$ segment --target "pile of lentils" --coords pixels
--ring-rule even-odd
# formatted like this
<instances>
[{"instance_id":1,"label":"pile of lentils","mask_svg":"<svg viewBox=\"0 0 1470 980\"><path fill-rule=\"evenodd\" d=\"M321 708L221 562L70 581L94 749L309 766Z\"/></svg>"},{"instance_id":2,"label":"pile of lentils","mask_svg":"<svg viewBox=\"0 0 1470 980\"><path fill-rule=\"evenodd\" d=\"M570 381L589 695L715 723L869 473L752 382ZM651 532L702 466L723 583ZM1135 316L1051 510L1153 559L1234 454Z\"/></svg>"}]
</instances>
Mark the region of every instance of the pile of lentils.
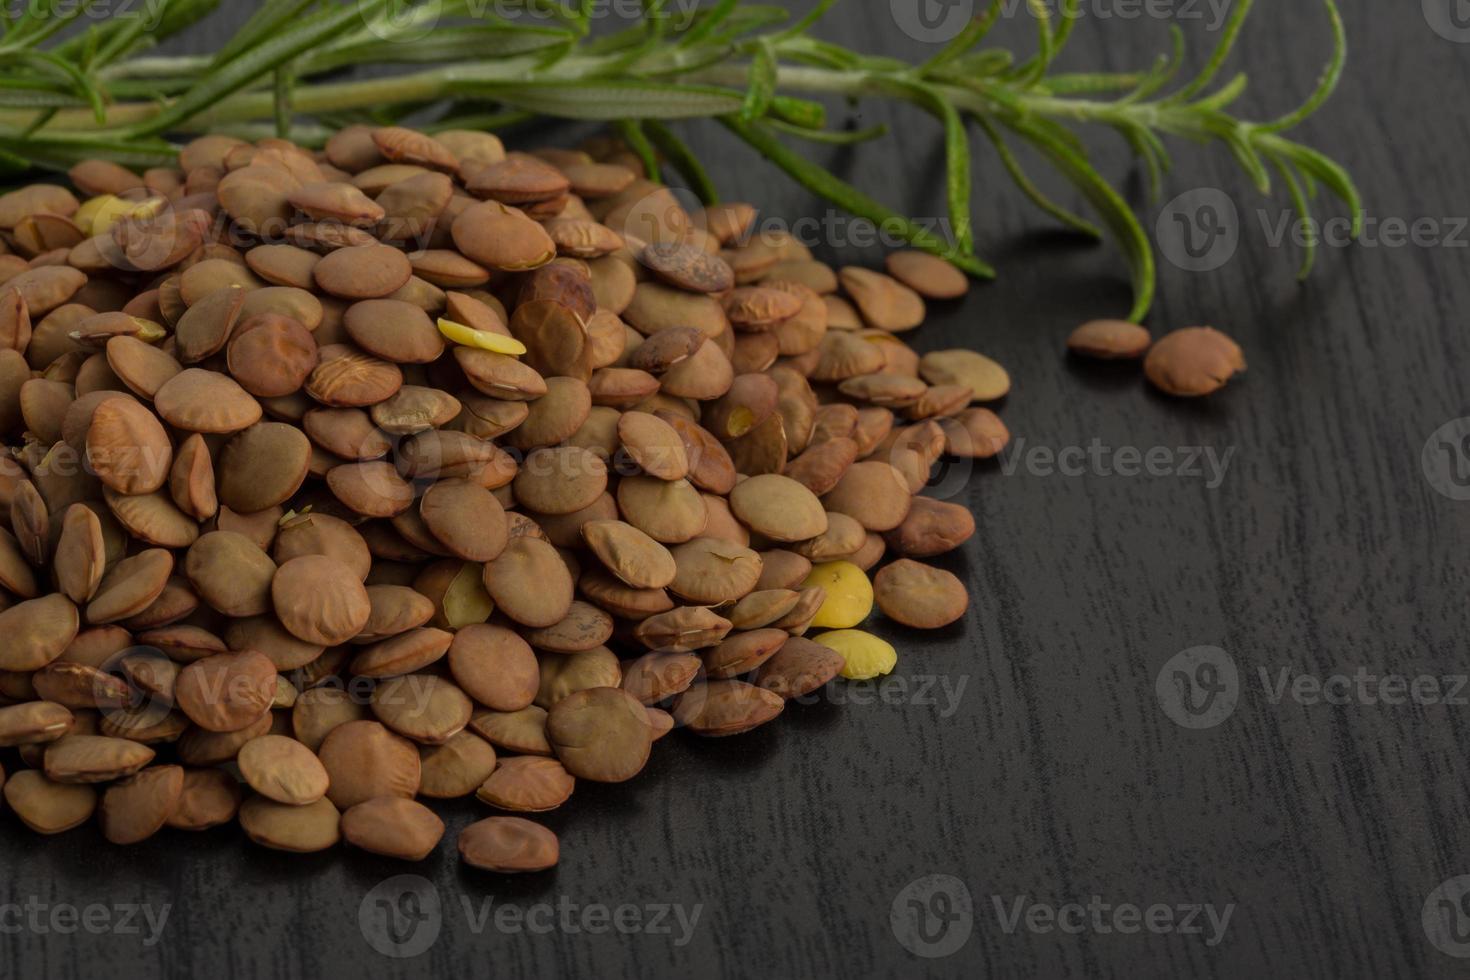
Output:
<instances>
[{"instance_id":1,"label":"pile of lentils","mask_svg":"<svg viewBox=\"0 0 1470 980\"><path fill-rule=\"evenodd\" d=\"M890 255L886 272L825 266L789 234L753 232L758 214L744 203L688 210L615 141L521 154L488 133L348 127L315 153L284 141L205 136L183 147L176 167L137 173L101 160L75 166L68 187L35 183L0 198L0 599L0 740L5 801L24 824L43 835L67 831L97 815L105 838L119 844L236 821L257 844L302 853L347 843L402 859L425 859L446 828L426 802L475 795L498 812L459 835L462 859L495 872L538 871L558 862L557 836L524 816L566 803L577 781L631 780L667 732L732 736L776 720L789 700L894 669L894 647L862 629L874 606L905 627L936 630L961 620L969 600L957 577L923 561L962 545L976 527L965 506L920 495L937 463L997 455L1010 436L988 408L1011 384L1000 365L968 349L916 354L900 337L925 321L927 301L962 297L967 280L943 261L911 251Z\"/></svg>"}]
</instances>

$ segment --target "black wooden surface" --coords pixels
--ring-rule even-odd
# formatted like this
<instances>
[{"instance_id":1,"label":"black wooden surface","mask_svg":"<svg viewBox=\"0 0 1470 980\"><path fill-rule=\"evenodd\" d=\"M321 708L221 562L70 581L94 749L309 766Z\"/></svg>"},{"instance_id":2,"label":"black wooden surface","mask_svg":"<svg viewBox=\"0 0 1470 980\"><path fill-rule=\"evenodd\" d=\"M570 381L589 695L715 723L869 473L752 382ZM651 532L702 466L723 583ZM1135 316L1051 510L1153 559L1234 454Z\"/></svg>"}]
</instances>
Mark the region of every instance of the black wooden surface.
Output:
<instances>
[{"instance_id":1,"label":"black wooden surface","mask_svg":"<svg viewBox=\"0 0 1470 980\"><path fill-rule=\"evenodd\" d=\"M1432 29L1454 3L1351 4L1344 11L1354 48L1339 95L1302 132L1356 173L1374 219L1431 220L1439 244L1397 244L1376 224L1369 244L1329 249L1305 286L1294 280L1295 254L1261 232L1279 218L1223 153L1182 145L1165 196L1217 187L1239 207L1240 249L1215 272L1188 273L1163 260L1155 330L1211 322L1240 339L1250 374L1210 401L1180 404L1149 393L1135 370L1098 370L1066 361L1061 342L1078 321L1127 309L1120 257L1059 234L1013 190L990 154L978 152L979 239L1003 274L912 336L920 349L974 345L1009 366L1016 385L1001 413L1024 447L1161 447L1180 465L1192 446L1231 456L1222 481L1194 475L1048 474L1023 453L971 473L960 489L981 530L948 565L972 586L972 609L960 625L926 637L876 621L901 650L898 670L880 687L846 687L750 736L717 742L673 734L632 785L579 788L571 804L546 819L564 841L556 872L510 881L460 867L453 834L485 811L472 801L451 809L446 843L423 865L405 866L344 849L302 858L251 847L234 828L194 836L168 832L130 851L107 847L92 828L42 841L4 815L0 893L6 902L168 906L162 939L21 927L0 909L0 976L572 976L1407 977L1463 975L1467 963L1435 948L1421 921L1433 889L1470 869L1466 693L1458 704L1274 702L1260 674L1463 675L1470 507L1435 490L1420 459L1432 431L1470 411L1463 349L1470 134L1462 101L1470 49ZM1327 53L1323 11L1306 0L1258 5L1238 59L1256 83L1243 104L1264 117L1308 92ZM859 122L888 121L897 138L833 157L847 177L914 215L943 214L938 128L928 119L865 104ZM691 936L475 929L464 907L675 905L699 917ZM1017 900L1054 907L1093 899L1108 904L1233 907L1222 939L1203 933L1005 928ZM1236 710L1214 728L1185 729L1162 710L1155 678L1174 654L1203 644L1224 649L1239 670ZM358 915L371 889L397 874L419 874L441 901L438 940L417 957L386 957L367 942ZM908 883L930 874L959 878L974 900L968 940L952 956L920 958L899 942L889 916L895 900L912 919ZM1064 64L1079 69L1142 66L1166 45L1166 19L1125 16L1136 4L1089 0ZM827 210L706 123L688 127L728 195L790 217ZM822 29L833 40L912 58L933 49L898 31L886 0L846 0ZM1216 38L1210 4L1177 5L1195 51ZM1107 173L1124 176L1132 165L1111 133L1092 134ZM243 3L188 39L201 51L246 14ZM962 935L929 904L930 953ZM878 263L879 249L822 248L828 261ZM998 37L1028 44L1029 21L1018 14ZM1150 227L1163 207L1146 202L1132 185ZM535 133L534 142L578 137L580 131Z\"/></svg>"}]
</instances>

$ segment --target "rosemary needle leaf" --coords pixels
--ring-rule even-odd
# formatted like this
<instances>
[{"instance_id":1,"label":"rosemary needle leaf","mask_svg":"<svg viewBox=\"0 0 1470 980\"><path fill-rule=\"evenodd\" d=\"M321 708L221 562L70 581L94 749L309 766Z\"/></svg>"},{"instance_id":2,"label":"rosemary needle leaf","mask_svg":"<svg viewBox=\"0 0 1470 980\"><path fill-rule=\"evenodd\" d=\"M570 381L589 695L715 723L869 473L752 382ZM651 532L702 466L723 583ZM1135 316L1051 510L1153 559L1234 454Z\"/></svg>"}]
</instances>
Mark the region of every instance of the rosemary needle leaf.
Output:
<instances>
[{"instance_id":1,"label":"rosemary needle leaf","mask_svg":"<svg viewBox=\"0 0 1470 980\"><path fill-rule=\"evenodd\" d=\"M19 174L31 169L32 165L30 160L25 157L0 149L0 173Z\"/></svg>"},{"instance_id":2,"label":"rosemary needle leaf","mask_svg":"<svg viewBox=\"0 0 1470 980\"><path fill-rule=\"evenodd\" d=\"M1154 67L1139 83L1136 89L1120 101L1124 104L1140 102L1164 88L1173 80L1182 64L1185 53L1185 41L1183 29L1177 24L1173 24L1170 31L1172 47L1170 53L1159 57Z\"/></svg>"},{"instance_id":3,"label":"rosemary needle leaf","mask_svg":"<svg viewBox=\"0 0 1470 980\"><path fill-rule=\"evenodd\" d=\"M226 64L240 54L276 33L281 27L300 15L314 0L264 0L247 21L216 55L213 61L214 66Z\"/></svg>"},{"instance_id":4,"label":"rosemary needle leaf","mask_svg":"<svg viewBox=\"0 0 1470 980\"><path fill-rule=\"evenodd\" d=\"M1053 60L1065 47L1077 22L1080 18L1079 9L1079 0L1062 0L1062 6L1059 14L1060 24L1055 34L1054 42Z\"/></svg>"},{"instance_id":5,"label":"rosemary needle leaf","mask_svg":"<svg viewBox=\"0 0 1470 980\"><path fill-rule=\"evenodd\" d=\"M1364 213L1360 192L1344 168L1321 153L1309 147L1281 139L1282 152L1302 171L1309 181L1314 178L1329 189L1347 205L1352 216L1353 224L1351 235L1355 238L1361 234ZM1271 142L1271 146L1279 145Z\"/></svg>"},{"instance_id":6,"label":"rosemary needle leaf","mask_svg":"<svg viewBox=\"0 0 1470 980\"><path fill-rule=\"evenodd\" d=\"M615 125L624 140L632 151L638 156L644 167L647 179L656 183L662 183L657 153L648 138L640 121L636 120L623 119L616 121Z\"/></svg>"},{"instance_id":7,"label":"rosemary needle leaf","mask_svg":"<svg viewBox=\"0 0 1470 980\"><path fill-rule=\"evenodd\" d=\"M922 67L927 74L936 71L973 50L989 33L1003 12L1006 5L1004 0L992 0L984 13L974 18L968 26Z\"/></svg>"},{"instance_id":8,"label":"rosemary needle leaf","mask_svg":"<svg viewBox=\"0 0 1470 980\"><path fill-rule=\"evenodd\" d=\"M1092 95L1135 89L1145 80L1145 76L1133 75L1118 75L1098 73L1071 73L1051 76L1046 80L1046 88L1049 93L1056 95L1075 95L1088 94Z\"/></svg>"},{"instance_id":9,"label":"rosemary needle leaf","mask_svg":"<svg viewBox=\"0 0 1470 980\"><path fill-rule=\"evenodd\" d=\"M682 46L693 46L709 38L731 15L737 8L739 0L722 0L707 11L701 10L691 19L689 28L678 43Z\"/></svg>"},{"instance_id":10,"label":"rosemary needle leaf","mask_svg":"<svg viewBox=\"0 0 1470 980\"><path fill-rule=\"evenodd\" d=\"M577 34L567 29L509 24L478 24L458 27L441 27L426 37L415 40L385 40L373 37L311 53L303 58L302 72L317 73L355 65L446 63L467 59L487 59L509 57L561 48L563 54L570 51Z\"/></svg>"},{"instance_id":11,"label":"rosemary needle leaf","mask_svg":"<svg viewBox=\"0 0 1470 980\"><path fill-rule=\"evenodd\" d=\"M1118 127L1137 156L1143 161L1146 171L1149 189L1149 199L1155 203L1161 198L1163 173L1168 167L1168 158L1156 136L1141 125L1128 124Z\"/></svg>"},{"instance_id":12,"label":"rosemary needle leaf","mask_svg":"<svg viewBox=\"0 0 1470 980\"><path fill-rule=\"evenodd\" d=\"M1074 230L1094 239L1101 239L1104 235L1100 228L1052 200L1034 184L995 125L983 117L978 117L981 128L994 144L998 155L1009 174L1022 192L1040 208Z\"/></svg>"},{"instance_id":13,"label":"rosemary needle leaf","mask_svg":"<svg viewBox=\"0 0 1470 980\"><path fill-rule=\"evenodd\" d=\"M1237 0L1222 31L1220 40L1207 63L1198 75L1189 83L1173 95L1168 101L1183 104L1208 87L1231 52L1255 0Z\"/></svg>"},{"instance_id":14,"label":"rosemary needle leaf","mask_svg":"<svg viewBox=\"0 0 1470 980\"><path fill-rule=\"evenodd\" d=\"M1015 71L1016 81L1024 85L1034 84L1044 76L1058 50L1055 34L1052 27L1051 16L1046 0L1026 0L1026 4L1030 12L1037 22L1039 35L1037 53L1027 62Z\"/></svg>"},{"instance_id":15,"label":"rosemary needle leaf","mask_svg":"<svg viewBox=\"0 0 1470 980\"><path fill-rule=\"evenodd\" d=\"M787 96L777 96L771 102L770 111L771 115L793 125L804 127L810 129L821 129L826 126L826 108L819 102Z\"/></svg>"},{"instance_id":16,"label":"rosemary needle leaf","mask_svg":"<svg viewBox=\"0 0 1470 980\"><path fill-rule=\"evenodd\" d=\"M1274 156L1271 160L1283 178L1297 214L1300 227L1304 230L1303 259L1298 271L1298 278L1305 280L1310 273L1315 261L1318 245L1317 236L1310 220L1311 210L1302 188L1289 162Z\"/></svg>"},{"instance_id":17,"label":"rosemary needle leaf","mask_svg":"<svg viewBox=\"0 0 1470 980\"><path fill-rule=\"evenodd\" d=\"M155 8L153 17L111 18L99 24L100 45L96 59L91 63L95 67L101 67L132 54L134 50L160 43L215 12L221 0L165 0ZM88 41L83 35L75 35L60 42L50 50L62 57L79 61Z\"/></svg>"},{"instance_id":18,"label":"rosemary needle leaf","mask_svg":"<svg viewBox=\"0 0 1470 980\"><path fill-rule=\"evenodd\" d=\"M947 194L950 218L957 245L964 254L973 256L974 248L971 202L971 158L968 133L963 120L956 108L933 88L925 84L914 83L911 88L928 110L942 122L945 131Z\"/></svg>"},{"instance_id":19,"label":"rosemary needle leaf","mask_svg":"<svg viewBox=\"0 0 1470 980\"><path fill-rule=\"evenodd\" d=\"M891 131L885 122L860 130L820 130L797 126L780 119L773 118L766 120L767 125L780 132L813 142L831 145L849 146L871 141L885 137Z\"/></svg>"},{"instance_id":20,"label":"rosemary needle leaf","mask_svg":"<svg viewBox=\"0 0 1470 980\"><path fill-rule=\"evenodd\" d=\"M30 0L24 6L23 11L6 34L4 43L0 43L0 54L7 53L14 47L34 47L63 29L89 7L89 3L62 3L57 0Z\"/></svg>"},{"instance_id":21,"label":"rosemary needle leaf","mask_svg":"<svg viewBox=\"0 0 1470 980\"><path fill-rule=\"evenodd\" d=\"M1193 111L1207 117L1212 114L1221 115L1226 108L1243 94L1248 84L1248 76L1241 72L1210 96L1200 99L1191 106Z\"/></svg>"},{"instance_id":22,"label":"rosemary needle leaf","mask_svg":"<svg viewBox=\"0 0 1470 980\"><path fill-rule=\"evenodd\" d=\"M761 39L756 42L750 73L750 81L740 112L741 119L748 122L766 115L774 98L778 75L776 56L772 45L767 39Z\"/></svg>"},{"instance_id":23,"label":"rosemary needle leaf","mask_svg":"<svg viewBox=\"0 0 1470 980\"><path fill-rule=\"evenodd\" d=\"M88 104L85 100L71 93L58 91L55 84L49 80L32 77L8 78L0 77L0 105L12 106L18 108L43 108L84 106Z\"/></svg>"},{"instance_id":24,"label":"rosemary needle leaf","mask_svg":"<svg viewBox=\"0 0 1470 980\"><path fill-rule=\"evenodd\" d=\"M784 146L770 130L758 123L746 123L733 114L720 119L724 124L769 160L785 171L803 186L852 214L869 220L882 229L895 231L914 247L946 259L959 268L977 278L994 278L994 269L978 258L965 255L916 222L887 208L846 182Z\"/></svg>"},{"instance_id":25,"label":"rosemary needle leaf","mask_svg":"<svg viewBox=\"0 0 1470 980\"><path fill-rule=\"evenodd\" d=\"M142 168L174 165L177 161L178 147L160 140L146 140L120 141L104 138L65 140L58 139L48 140L35 135L20 139L6 135L0 135L0 151L24 156L34 164L54 170L64 171L81 160L100 156L129 166Z\"/></svg>"},{"instance_id":26,"label":"rosemary needle leaf","mask_svg":"<svg viewBox=\"0 0 1470 980\"><path fill-rule=\"evenodd\" d=\"M740 4L724 25L724 30L713 35L710 40L722 43L729 43L767 27L783 24L789 19L789 13L783 6L747 4Z\"/></svg>"},{"instance_id":27,"label":"rosemary needle leaf","mask_svg":"<svg viewBox=\"0 0 1470 980\"><path fill-rule=\"evenodd\" d=\"M74 94L83 99L91 106L94 116L100 125L105 119L105 108L100 92L88 77L76 66L48 51L33 49L26 49L15 53L15 57L20 60L34 62L37 67L50 70L70 81Z\"/></svg>"},{"instance_id":28,"label":"rosemary needle leaf","mask_svg":"<svg viewBox=\"0 0 1470 980\"><path fill-rule=\"evenodd\" d=\"M944 67L962 79L976 80L1001 75L1014 66L1014 56L1011 52L1000 49L984 49L967 54L956 59Z\"/></svg>"},{"instance_id":29,"label":"rosemary needle leaf","mask_svg":"<svg viewBox=\"0 0 1470 980\"><path fill-rule=\"evenodd\" d=\"M705 168L687 144L663 122L656 120L648 120L643 123L644 131L652 142L681 176L704 205L709 206L720 203L720 195Z\"/></svg>"},{"instance_id":30,"label":"rosemary needle leaf","mask_svg":"<svg viewBox=\"0 0 1470 980\"><path fill-rule=\"evenodd\" d=\"M575 119L608 120L629 117L671 119L703 117L739 111L743 103L743 93L715 86L666 84L633 80L621 81L592 80L560 83L539 82L514 86L490 86L487 91L508 104L539 113Z\"/></svg>"},{"instance_id":31,"label":"rosemary needle leaf","mask_svg":"<svg viewBox=\"0 0 1470 980\"><path fill-rule=\"evenodd\" d=\"M813 26L824 17L829 10L833 7L837 0L819 0L817 6L803 18L776 36L776 40L803 35Z\"/></svg>"},{"instance_id":32,"label":"rosemary needle leaf","mask_svg":"<svg viewBox=\"0 0 1470 980\"><path fill-rule=\"evenodd\" d=\"M1156 284L1156 267L1151 242L1137 217L1113 187L1104 180L1094 167L1067 145L1057 140L1045 131L1023 122L1015 124L1016 132L1029 140L1079 189L1097 211L1119 242L1130 264L1135 304L1128 317L1134 322L1142 322L1151 308Z\"/></svg>"},{"instance_id":33,"label":"rosemary needle leaf","mask_svg":"<svg viewBox=\"0 0 1470 980\"><path fill-rule=\"evenodd\" d=\"M283 139L291 139L291 94L293 79L289 68L282 66L276 69L274 76L274 113L275 135Z\"/></svg>"},{"instance_id":34,"label":"rosemary needle leaf","mask_svg":"<svg viewBox=\"0 0 1470 980\"><path fill-rule=\"evenodd\" d=\"M1230 149L1241 167L1251 178L1258 191L1264 195L1270 194L1271 185L1270 177L1251 140L1250 131L1233 127L1220 133L1220 137Z\"/></svg>"},{"instance_id":35,"label":"rosemary needle leaf","mask_svg":"<svg viewBox=\"0 0 1470 980\"><path fill-rule=\"evenodd\" d=\"M861 61L860 57L846 48L810 37L788 38L779 43L779 52L788 58L823 67L841 70L854 69L858 67Z\"/></svg>"},{"instance_id":36,"label":"rosemary needle leaf","mask_svg":"<svg viewBox=\"0 0 1470 980\"><path fill-rule=\"evenodd\" d=\"M375 15L389 0L358 0L354 4L331 8L325 13L308 19L306 23L258 45L205 76L198 85L146 122L125 130L126 135L149 136L165 132L187 119L213 106L219 99L238 90L300 54L349 28L362 18Z\"/></svg>"},{"instance_id":37,"label":"rosemary needle leaf","mask_svg":"<svg viewBox=\"0 0 1470 980\"><path fill-rule=\"evenodd\" d=\"M1347 40L1344 26L1335 0L1324 0L1332 28L1334 46L1331 58L1311 96L1297 109L1261 127L1262 131L1279 132L1293 127L1318 110L1333 93L1341 77L1347 55Z\"/></svg>"},{"instance_id":38,"label":"rosemary needle leaf","mask_svg":"<svg viewBox=\"0 0 1470 980\"><path fill-rule=\"evenodd\" d=\"M53 107L46 110L38 114L31 124L27 127L22 135L28 137L43 128L55 115L58 110Z\"/></svg>"}]
</instances>

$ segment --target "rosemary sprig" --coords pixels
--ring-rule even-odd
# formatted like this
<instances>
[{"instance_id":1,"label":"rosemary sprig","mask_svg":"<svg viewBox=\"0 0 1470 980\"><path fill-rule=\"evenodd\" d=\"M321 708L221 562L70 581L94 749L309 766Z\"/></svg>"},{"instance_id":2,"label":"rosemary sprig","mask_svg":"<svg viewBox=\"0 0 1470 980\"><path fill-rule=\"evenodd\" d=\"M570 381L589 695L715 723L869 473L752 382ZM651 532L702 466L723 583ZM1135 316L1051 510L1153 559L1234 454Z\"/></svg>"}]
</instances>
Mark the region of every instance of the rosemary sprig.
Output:
<instances>
[{"instance_id":1,"label":"rosemary sprig","mask_svg":"<svg viewBox=\"0 0 1470 980\"><path fill-rule=\"evenodd\" d=\"M823 0L810 15L792 24L782 8L737 0L708 0L688 16L674 16L665 0L643 0L643 19L623 31L593 38L589 0L503 0L495 8L518 16L485 15L483 0L447 0L405 9L386 0L267 0L229 43L212 57L155 57L147 49L211 13L220 0L157 0L149 31L138 16L113 18L58 41L85 5L72 0L30 0L19 17L0 23L0 170L62 169L79 159L98 155L135 166L168 165L174 148L163 137L219 130L254 138L282 131L308 143L350 120L395 121L431 112L439 120L426 128L509 126L536 115L608 121L656 171L660 156L705 201L718 194L705 170L668 122L712 117L811 191L982 278L994 273L975 253L971 129L979 129L1021 191L1051 217L1084 234L1101 237L1100 227L1045 195L1013 148L1026 144L1070 183L1119 243L1130 264L1136 320L1151 308L1156 275L1152 243L1133 209L1091 161L1080 134L1086 126L1103 125L1119 133L1141 161L1155 195L1171 165L1164 136L1224 146L1262 193L1271 193L1274 174L1303 220L1322 186L1346 204L1358 231L1363 214L1358 192L1348 174L1328 157L1286 135L1328 100L1341 75L1347 43L1335 0L1322 0L1335 46L1318 86L1299 107L1269 121L1247 121L1229 110L1247 86L1244 74L1218 83L1253 3L1237 0L1216 47L1198 74L1178 85L1185 44L1176 27L1172 51L1144 70L1118 73L1063 73L1052 70L1075 25L1077 0L1064 0L1055 22L1043 0L1027 0L1039 30L1036 51L1025 59L984 42L1003 10L1000 0L922 65L868 55L816 38L811 31L838 0ZM828 128L824 98L897 100L934 117L942 129L948 168L949 240L886 206L789 147L782 136L842 145L883 137L887 131ZM340 78L343 69L389 64L401 68L389 77ZM1311 269L1316 244L1308 239L1300 273Z\"/></svg>"}]
</instances>

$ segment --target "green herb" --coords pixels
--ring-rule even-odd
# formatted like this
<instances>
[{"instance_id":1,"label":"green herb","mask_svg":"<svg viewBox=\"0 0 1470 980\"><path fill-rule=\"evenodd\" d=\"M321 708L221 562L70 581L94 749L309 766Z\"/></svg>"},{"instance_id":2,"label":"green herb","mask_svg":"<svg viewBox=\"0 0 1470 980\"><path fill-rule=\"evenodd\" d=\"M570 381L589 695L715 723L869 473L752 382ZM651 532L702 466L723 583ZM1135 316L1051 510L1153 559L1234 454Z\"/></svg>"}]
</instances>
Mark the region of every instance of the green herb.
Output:
<instances>
[{"instance_id":1,"label":"green herb","mask_svg":"<svg viewBox=\"0 0 1470 980\"><path fill-rule=\"evenodd\" d=\"M55 168L95 155L138 166L171 164L171 146L160 137L215 131L256 138L279 131L307 143L350 121L384 123L433 115L429 130L468 125L494 129L538 115L613 122L634 151L652 163L660 153L703 200L715 200L715 187L668 121L713 117L811 191L980 277L994 273L974 252L976 222L972 214L971 125L983 135L1023 194L1056 220L1090 236L1102 229L1044 194L1013 148L1026 143L1071 183L1120 245L1131 266L1135 320L1147 316L1155 288L1153 247L1135 212L1092 163L1079 131L1098 124L1119 132L1141 161L1155 195L1171 163L1162 136L1224 147L1264 194L1277 176L1302 220L1322 186L1346 204L1358 232L1362 218L1361 198L1347 173L1329 157L1285 135L1324 104L1341 76L1347 43L1335 0L1322 0L1335 49L1318 85L1300 107L1273 120L1249 121L1229 111L1247 86L1244 74L1217 84L1253 2L1237 0L1217 46L1198 75L1176 85L1186 45L1175 27L1172 52L1142 72L1065 74L1053 68L1077 21L1077 0L1063 0L1055 21L1043 0L1027 0L1038 27L1037 51L1023 60L984 41L1003 10L999 0L928 61L914 65L824 42L811 33L837 0L827 0L794 25L782 8L730 0L710 0L689 15L672 12L666 0L644 0L642 21L613 35L593 37L591 0L509 0L525 17L485 16L483 0L449 0L409 7L393 0L267 0L228 45L211 57L156 57L147 49L211 13L219 0L157 0L157 26L143 31L140 17L116 17L57 41L86 5L73 0L29 0L22 14L0 24L0 169ZM949 240L888 208L786 145L783 136L844 145L884 137L886 130L829 130L822 98L897 100L934 117L942 129L948 168ZM388 64L409 67L388 77L340 80L341 69ZM1308 237L1300 273L1311 269L1316 243Z\"/></svg>"}]
</instances>

